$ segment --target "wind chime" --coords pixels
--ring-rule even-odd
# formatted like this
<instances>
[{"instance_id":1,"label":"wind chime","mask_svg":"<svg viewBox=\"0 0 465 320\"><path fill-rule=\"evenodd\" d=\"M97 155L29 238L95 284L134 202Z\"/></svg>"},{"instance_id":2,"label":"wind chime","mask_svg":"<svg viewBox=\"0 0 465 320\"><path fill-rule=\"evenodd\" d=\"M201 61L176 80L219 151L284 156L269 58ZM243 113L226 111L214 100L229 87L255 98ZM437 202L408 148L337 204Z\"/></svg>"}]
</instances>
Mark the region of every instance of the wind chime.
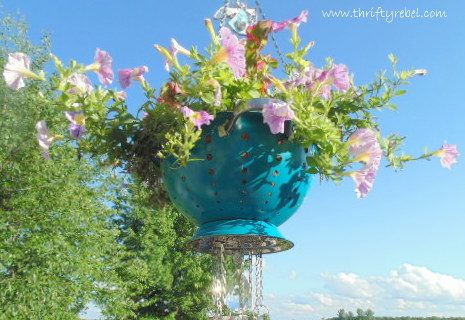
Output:
<instances>
[{"instance_id":1,"label":"wind chime","mask_svg":"<svg viewBox=\"0 0 465 320\"><path fill-rule=\"evenodd\" d=\"M248 111L238 116L230 112L218 113L214 121L208 126L203 127L201 139L192 151L192 158L205 160L192 162L184 167L173 169L176 159L167 159L161 164L167 191L176 207L199 227L198 233L187 243L188 248L198 252L216 255L216 269L214 273L213 293L216 309L208 313L211 319L269 319L268 310L263 303L263 254L273 253L287 250L293 247L293 243L284 237L277 227L290 218L300 206L313 180L313 175L307 173L306 158L309 152L300 145L289 140L288 134L272 134L267 124L264 124L261 112ZM262 19L266 19L258 1L257 8L250 8L245 0L226 0L224 6L215 13L215 19L220 20L220 27L227 26L239 35L245 35L248 27L257 23L259 12ZM226 261L227 256L232 256L238 268L234 275L227 274ZM257 109L270 102L270 99L252 99L249 103L250 110ZM226 123L229 123L229 134L224 136L219 134L218 128ZM275 45L281 57L280 51L275 40Z\"/></svg>"}]
</instances>

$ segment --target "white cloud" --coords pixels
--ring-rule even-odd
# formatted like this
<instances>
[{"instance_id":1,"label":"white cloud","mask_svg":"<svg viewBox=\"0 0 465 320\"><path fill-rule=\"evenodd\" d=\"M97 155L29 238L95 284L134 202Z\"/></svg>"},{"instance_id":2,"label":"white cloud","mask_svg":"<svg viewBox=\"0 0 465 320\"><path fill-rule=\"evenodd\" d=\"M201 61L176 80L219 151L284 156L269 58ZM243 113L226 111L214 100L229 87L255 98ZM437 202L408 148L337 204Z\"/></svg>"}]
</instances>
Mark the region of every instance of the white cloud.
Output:
<instances>
[{"instance_id":1,"label":"white cloud","mask_svg":"<svg viewBox=\"0 0 465 320\"><path fill-rule=\"evenodd\" d=\"M334 293L346 296L353 297L370 297L374 295L379 293L381 289L374 282L367 279L362 278L356 274L350 273L340 273L336 275L325 273L322 276L326 282L326 288L330 291Z\"/></svg>"},{"instance_id":2,"label":"white cloud","mask_svg":"<svg viewBox=\"0 0 465 320\"><path fill-rule=\"evenodd\" d=\"M421 299L429 299L454 302L461 302L465 301L465 280L457 279L451 276L432 272L432 271L425 267L421 267L405 264L398 270L392 272L390 278L386 280L386 288L394 296L398 296L402 298Z\"/></svg>"},{"instance_id":3,"label":"white cloud","mask_svg":"<svg viewBox=\"0 0 465 320\"><path fill-rule=\"evenodd\" d=\"M465 281L451 276L431 271L427 268L405 264L385 277L363 277L354 273L340 273L336 274L326 273L321 275L325 285L326 292L310 292L304 295L287 296L265 295L265 304L270 307L272 320L305 320L336 316L338 309L343 308L347 311L355 312L357 308L374 310L377 315L392 316L463 316L465 312Z\"/></svg>"}]
</instances>

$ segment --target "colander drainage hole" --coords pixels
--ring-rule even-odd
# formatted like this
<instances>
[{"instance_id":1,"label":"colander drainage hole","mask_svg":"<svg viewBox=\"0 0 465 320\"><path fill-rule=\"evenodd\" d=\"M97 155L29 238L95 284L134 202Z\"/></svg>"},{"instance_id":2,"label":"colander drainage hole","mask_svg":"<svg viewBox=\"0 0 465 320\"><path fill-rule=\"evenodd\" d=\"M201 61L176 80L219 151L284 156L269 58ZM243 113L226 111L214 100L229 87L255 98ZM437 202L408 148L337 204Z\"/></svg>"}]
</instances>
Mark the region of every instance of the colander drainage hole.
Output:
<instances>
[{"instance_id":1,"label":"colander drainage hole","mask_svg":"<svg viewBox=\"0 0 465 320\"><path fill-rule=\"evenodd\" d=\"M241 137L242 137L242 139L246 141L249 140L249 136L250 137L248 133L243 133Z\"/></svg>"},{"instance_id":2,"label":"colander drainage hole","mask_svg":"<svg viewBox=\"0 0 465 320\"><path fill-rule=\"evenodd\" d=\"M244 167L242 170L242 173L247 173L248 172L248 168Z\"/></svg>"},{"instance_id":3,"label":"colander drainage hole","mask_svg":"<svg viewBox=\"0 0 465 320\"><path fill-rule=\"evenodd\" d=\"M181 179L183 182L186 182L187 178L184 176L182 176Z\"/></svg>"},{"instance_id":4,"label":"colander drainage hole","mask_svg":"<svg viewBox=\"0 0 465 320\"><path fill-rule=\"evenodd\" d=\"M276 161L282 161L282 156L280 155L278 155L275 157Z\"/></svg>"},{"instance_id":5,"label":"colander drainage hole","mask_svg":"<svg viewBox=\"0 0 465 320\"><path fill-rule=\"evenodd\" d=\"M218 205L219 204L222 202L219 200L216 201Z\"/></svg>"},{"instance_id":6,"label":"colander drainage hole","mask_svg":"<svg viewBox=\"0 0 465 320\"><path fill-rule=\"evenodd\" d=\"M263 203L268 204L270 202L267 200Z\"/></svg>"},{"instance_id":7,"label":"colander drainage hole","mask_svg":"<svg viewBox=\"0 0 465 320\"><path fill-rule=\"evenodd\" d=\"M245 151L242 153L242 157L246 158L249 157L249 153Z\"/></svg>"},{"instance_id":8,"label":"colander drainage hole","mask_svg":"<svg viewBox=\"0 0 465 320\"><path fill-rule=\"evenodd\" d=\"M213 169L209 169L208 173L211 175L215 175L215 170Z\"/></svg>"},{"instance_id":9,"label":"colander drainage hole","mask_svg":"<svg viewBox=\"0 0 465 320\"><path fill-rule=\"evenodd\" d=\"M207 160L213 160L213 155L211 154L207 154Z\"/></svg>"},{"instance_id":10,"label":"colander drainage hole","mask_svg":"<svg viewBox=\"0 0 465 320\"><path fill-rule=\"evenodd\" d=\"M268 196L272 196L273 194L274 193L270 192L269 191Z\"/></svg>"},{"instance_id":11,"label":"colander drainage hole","mask_svg":"<svg viewBox=\"0 0 465 320\"><path fill-rule=\"evenodd\" d=\"M277 176L281 173L277 170L275 172L274 170L274 175Z\"/></svg>"}]
</instances>

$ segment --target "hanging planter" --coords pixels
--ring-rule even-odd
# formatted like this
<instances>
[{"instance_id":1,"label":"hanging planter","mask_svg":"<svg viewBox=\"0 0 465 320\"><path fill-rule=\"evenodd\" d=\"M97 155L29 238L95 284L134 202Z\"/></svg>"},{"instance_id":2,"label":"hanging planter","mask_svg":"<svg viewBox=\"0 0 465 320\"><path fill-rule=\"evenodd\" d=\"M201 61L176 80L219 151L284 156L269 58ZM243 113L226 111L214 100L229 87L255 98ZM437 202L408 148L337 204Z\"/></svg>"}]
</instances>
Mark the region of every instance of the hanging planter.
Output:
<instances>
[{"instance_id":1,"label":"hanging planter","mask_svg":"<svg viewBox=\"0 0 465 320\"><path fill-rule=\"evenodd\" d=\"M139 81L147 99L139 110L146 113L143 117L131 115L126 100L127 92L108 87L114 79L112 67L113 60L107 51L97 49L94 63L83 65L74 61L68 66L51 54L57 71L47 77L44 70L31 70L31 58L21 52L10 53L3 72L5 83L16 91L26 86L26 81L45 81L55 93L51 101L39 96L41 103L63 111L62 121L68 122L69 134L56 119L49 123L37 118L37 137L45 159L54 159L53 143L61 138L79 148L79 155L102 156L105 162L133 174L151 190L153 203L161 207L174 205L201 228L188 246L203 252L217 251L215 240L225 244L224 249L265 252L276 252L292 247L292 243L283 237L277 228L293 214L302 202L313 177L307 173L307 163L322 179L338 181L350 176L355 182L356 197L365 198L373 188L383 157L389 166L399 170L407 162L439 156L443 166L449 168L458 161L458 145L445 144L435 151L413 156L399 151L405 138L397 133L383 138L374 111L384 108L396 108L390 100L405 93L401 88L410 78L428 73L425 69L398 71L396 56L390 55L394 74L380 73L372 83L357 85L347 66L329 59L327 65L319 68L307 58L314 44L310 43L303 47L298 31L300 25L307 20L307 10L294 18L280 22L268 20L255 21L254 13L245 6L231 9L227 4L218 14L223 23L218 36L211 20L205 20L213 42L205 55L195 48L188 50L173 39L170 48L155 45L165 58L165 68L171 71L169 79L157 92L143 76L150 70L146 65L119 70L119 83L124 90ZM261 54L274 34L290 28L293 51L286 54L287 60L280 64L271 54ZM252 102L251 108L279 99L287 102L279 106L268 104L263 112L253 111L242 113L242 104L238 103L260 95L269 99ZM292 139L288 139L282 124L292 118L294 125ZM104 86L94 87L87 74L95 71ZM319 152L307 156L303 146L317 146ZM219 133L227 122L232 125L227 136ZM231 29L225 27L225 18L232 18ZM191 61L189 65L177 58L181 54ZM235 33L245 32L247 37L238 38ZM230 121L240 113L237 121ZM164 195L167 189L170 199Z\"/></svg>"},{"instance_id":2,"label":"hanging planter","mask_svg":"<svg viewBox=\"0 0 465 320\"><path fill-rule=\"evenodd\" d=\"M161 163L166 188L174 205L193 222L200 227L198 232L188 244L190 248L202 252L211 252L215 249L214 242L222 243L226 252L253 250L257 252L268 253L290 249L294 245L282 235L277 227L289 219L301 205L313 180L313 175L307 173L306 153L303 147L289 140L287 134L272 134L268 125L264 123L262 113L258 111L248 111L241 114L232 125L229 135L220 137L219 128L226 124L230 124L234 117L234 112L220 112L210 126L203 126L201 138L192 152L191 159L203 159L189 162L185 167L176 166L176 160L172 157ZM250 102L248 106L259 107L271 99L257 99Z\"/></svg>"}]
</instances>

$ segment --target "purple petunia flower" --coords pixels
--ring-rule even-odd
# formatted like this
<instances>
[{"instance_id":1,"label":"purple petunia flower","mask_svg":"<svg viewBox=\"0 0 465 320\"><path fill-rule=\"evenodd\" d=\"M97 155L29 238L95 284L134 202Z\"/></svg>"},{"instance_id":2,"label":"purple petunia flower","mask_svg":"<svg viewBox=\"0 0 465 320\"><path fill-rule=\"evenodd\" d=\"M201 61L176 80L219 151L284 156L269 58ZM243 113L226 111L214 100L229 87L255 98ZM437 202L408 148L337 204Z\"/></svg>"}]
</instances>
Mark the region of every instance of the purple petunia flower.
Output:
<instances>
[{"instance_id":1,"label":"purple petunia flower","mask_svg":"<svg viewBox=\"0 0 465 320\"><path fill-rule=\"evenodd\" d=\"M131 87L130 86L133 80L134 81L144 82L145 80L143 75L149 71L149 68L146 66L142 66L134 69L123 69L119 70L119 82L122 88L127 89L125 88Z\"/></svg>"},{"instance_id":2,"label":"purple petunia flower","mask_svg":"<svg viewBox=\"0 0 465 320\"><path fill-rule=\"evenodd\" d=\"M374 166L369 166L357 171L352 173L351 175L354 180L356 184L356 190L357 198L363 198L367 196L372 189L376 178L376 174L378 169Z\"/></svg>"},{"instance_id":3,"label":"purple petunia flower","mask_svg":"<svg viewBox=\"0 0 465 320\"><path fill-rule=\"evenodd\" d=\"M443 167L450 169L452 165L458 162L458 158L460 155L457 145L444 144L441 148L441 149L435 152L432 154L441 158L440 160Z\"/></svg>"},{"instance_id":4,"label":"purple petunia flower","mask_svg":"<svg viewBox=\"0 0 465 320\"><path fill-rule=\"evenodd\" d=\"M303 10L299 16L292 19L280 22L273 22L272 28L274 32L279 32L287 28L292 24L296 24L298 27L303 22L307 22L307 17L309 12L307 10Z\"/></svg>"},{"instance_id":5,"label":"purple petunia flower","mask_svg":"<svg viewBox=\"0 0 465 320\"><path fill-rule=\"evenodd\" d=\"M366 197L373 187L374 181L381 162L383 152L377 138L376 132L369 128L366 128L355 131L350 137L347 142L350 147L350 152L354 157L353 162L361 162L366 165L361 170L353 172L350 174L356 183L356 187L357 197L360 198Z\"/></svg>"},{"instance_id":6,"label":"purple petunia flower","mask_svg":"<svg viewBox=\"0 0 465 320\"><path fill-rule=\"evenodd\" d=\"M108 85L112 83L114 78L114 73L112 67L112 58L107 51L101 50L102 49L97 49L95 58L98 68L96 71L98 74L99 79L103 84Z\"/></svg>"},{"instance_id":7,"label":"purple petunia flower","mask_svg":"<svg viewBox=\"0 0 465 320\"><path fill-rule=\"evenodd\" d=\"M204 110L198 112L194 111L188 107L186 106L180 108L181 112L187 117L194 122L198 129L201 129L201 126L205 124L209 125L212 119L213 121L214 117L214 116L209 114L205 111L202 111Z\"/></svg>"},{"instance_id":8,"label":"purple petunia flower","mask_svg":"<svg viewBox=\"0 0 465 320\"><path fill-rule=\"evenodd\" d=\"M72 84L73 86L69 91L68 89L68 93L75 94L81 94L88 93L88 94L92 93L94 89L93 88L91 80L85 75L83 74L73 74L68 80L68 82Z\"/></svg>"},{"instance_id":9,"label":"purple petunia flower","mask_svg":"<svg viewBox=\"0 0 465 320\"><path fill-rule=\"evenodd\" d=\"M211 63L227 62L233 70L236 78L240 78L244 76L246 67L245 48L239 41L239 39L233 34L229 28L223 27L220 31L221 36L222 40L222 47L215 57L212 59Z\"/></svg>"},{"instance_id":10,"label":"purple petunia flower","mask_svg":"<svg viewBox=\"0 0 465 320\"><path fill-rule=\"evenodd\" d=\"M291 120L295 118L295 114L291 108L289 103L279 102L273 102L268 104L263 107L263 113L264 123L267 123L270 128L271 132L274 134L280 133L284 133L285 128L284 124L286 120Z\"/></svg>"},{"instance_id":11,"label":"purple petunia flower","mask_svg":"<svg viewBox=\"0 0 465 320\"><path fill-rule=\"evenodd\" d=\"M332 69L330 71L328 77L330 79L330 83L340 91L343 92L347 91L350 87L350 83L349 70L347 66L343 64L338 64L340 65L334 65Z\"/></svg>"},{"instance_id":12,"label":"purple petunia flower","mask_svg":"<svg viewBox=\"0 0 465 320\"><path fill-rule=\"evenodd\" d=\"M84 113L81 109L81 111L74 112L76 111L65 111L65 114L67 118L71 123L69 127L70 133L73 138L78 140L82 138L87 131L86 127L85 126L85 120Z\"/></svg>"}]
</instances>

